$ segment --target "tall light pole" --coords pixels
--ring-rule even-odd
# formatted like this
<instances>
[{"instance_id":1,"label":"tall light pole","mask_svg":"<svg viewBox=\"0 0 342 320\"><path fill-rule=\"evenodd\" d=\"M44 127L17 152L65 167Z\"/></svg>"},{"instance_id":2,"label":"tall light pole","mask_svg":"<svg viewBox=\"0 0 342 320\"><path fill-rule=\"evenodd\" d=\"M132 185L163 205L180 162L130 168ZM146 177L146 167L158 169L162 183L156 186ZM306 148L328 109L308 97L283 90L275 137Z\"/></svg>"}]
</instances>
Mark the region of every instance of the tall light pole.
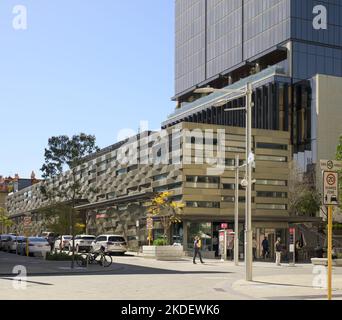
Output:
<instances>
[{"instance_id":1,"label":"tall light pole","mask_svg":"<svg viewBox=\"0 0 342 320\"><path fill-rule=\"evenodd\" d=\"M235 200L234 221L234 262L236 266L239 264L239 225L238 227L239 219L239 155L236 155L235 162Z\"/></svg>"},{"instance_id":2,"label":"tall light pole","mask_svg":"<svg viewBox=\"0 0 342 320\"><path fill-rule=\"evenodd\" d=\"M246 281L252 281L253 248L252 245L253 240L252 221L252 212L251 208L252 204L252 167L254 160L254 156L252 152L252 94L253 92L251 84L247 84L246 97L246 155L247 163L246 161L247 169L246 167L247 179L246 193L245 224L245 267Z\"/></svg>"},{"instance_id":3,"label":"tall light pole","mask_svg":"<svg viewBox=\"0 0 342 320\"><path fill-rule=\"evenodd\" d=\"M233 98L242 97L246 98L246 107L240 107L227 109L224 111L233 111L246 110L246 185L245 214L245 277L246 281L252 281L253 252L253 248L252 244L253 240L252 221L252 212L251 208L252 202L252 168L254 161L254 155L252 152L252 112L253 104L252 99L253 89L251 83L247 83L245 90L235 89L217 89L209 87L197 89L194 93L204 93L208 94L216 92L226 93L221 98L213 103L214 107L224 106L229 100L229 94L240 94ZM235 193L235 219L236 217L236 211L238 207L238 203L236 204L238 197ZM234 254L236 251L236 242L237 234L235 237L235 247ZM236 188L235 192L239 189ZM236 227L238 224L235 225L235 229Z\"/></svg>"}]
</instances>

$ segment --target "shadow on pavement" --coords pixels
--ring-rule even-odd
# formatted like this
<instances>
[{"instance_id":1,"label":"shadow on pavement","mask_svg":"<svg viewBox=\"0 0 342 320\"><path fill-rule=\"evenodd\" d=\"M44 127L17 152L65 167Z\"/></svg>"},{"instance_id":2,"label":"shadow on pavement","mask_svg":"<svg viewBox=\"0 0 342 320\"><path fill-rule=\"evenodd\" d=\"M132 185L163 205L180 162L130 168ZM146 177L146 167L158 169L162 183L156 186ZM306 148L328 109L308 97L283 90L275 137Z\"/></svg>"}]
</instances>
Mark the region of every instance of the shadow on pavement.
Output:
<instances>
[{"instance_id":1,"label":"shadow on pavement","mask_svg":"<svg viewBox=\"0 0 342 320\"><path fill-rule=\"evenodd\" d=\"M67 267L63 267L59 269L51 270L46 272L42 271L36 271L29 267L27 271L27 276L33 277L42 276L69 276L76 275L80 276L85 275L139 275L143 274L147 275L152 274L156 275L171 274L230 274L233 272L213 271L204 270L188 271L182 271L166 269L155 268L153 267L139 266L120 263L115 263L109 268L96 267L91 266L87 268L79 268L75 270L70 269ZM0 274L1 277L10 277L17 276L17 274L9 273Z\"/></svg>"}]
</instances>

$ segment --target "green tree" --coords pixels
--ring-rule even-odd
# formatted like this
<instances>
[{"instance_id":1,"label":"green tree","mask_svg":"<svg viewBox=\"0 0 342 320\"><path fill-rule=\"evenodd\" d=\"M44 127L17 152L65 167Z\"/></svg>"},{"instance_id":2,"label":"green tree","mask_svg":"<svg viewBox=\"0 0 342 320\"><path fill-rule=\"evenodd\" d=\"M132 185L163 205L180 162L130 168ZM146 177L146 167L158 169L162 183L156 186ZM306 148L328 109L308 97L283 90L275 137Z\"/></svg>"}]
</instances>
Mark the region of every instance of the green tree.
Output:
<instances>
[{"instance_id":1,"label":"green tree","mask_svg":"<svg viewBox=\"0 0 342 320\"><path fill-rule=\"evenodd\" d=\"M8 217L5 209L0 207L0 222L2 233L4 233L4 228L7 228L12 226L13 225L13 221Z\"/></svg>"},{"instance_id":2,"label":"green tree","mask_svg":"<svg viewBox=\"0 0 342 320\"><path fill-rule=\"evenodd\" d=\"M315 216L320 209L321 203L321 197L315 186L311 173L304 173L292 162L290 165L289 188L289 192L288 196L289 202L289 213L294 216Z\"/></svg>"},{"instance_id":3,"label":"green tree","mask_svg":"<svg viewBox=\"0 0 342 320\"><path fill-rule=\"evenodd\" d=\"M96 140L95 136L82 133L69 138L65 135L51 137L48 141L48 146L45 150L45 162L41 168L43 180L40 190L45 197L48 204L44 210L48 219L48 225L56 232L63 231L61 234L69 233L74 237L79 228L84 225L80 221L80 214L75 207L83 201L86 201L90 192L95 191L90 188L85 188L79 180L77 170L84 165L84 158L100 149L96 145ZM74 266L74 249L72 255L72 269ZM64 182L60 183L61 176ZM74 248L74 239L72 245Z\"/></svg>"}]
</instances>

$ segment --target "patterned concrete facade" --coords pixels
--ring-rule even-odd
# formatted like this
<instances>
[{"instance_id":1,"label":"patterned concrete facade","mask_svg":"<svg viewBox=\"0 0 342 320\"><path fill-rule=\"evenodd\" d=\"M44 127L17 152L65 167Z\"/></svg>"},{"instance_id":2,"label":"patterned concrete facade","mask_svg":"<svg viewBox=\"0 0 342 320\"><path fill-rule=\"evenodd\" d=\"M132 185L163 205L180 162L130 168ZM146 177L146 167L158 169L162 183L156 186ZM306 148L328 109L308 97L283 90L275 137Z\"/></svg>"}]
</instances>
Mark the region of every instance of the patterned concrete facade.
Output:
<instances>
[{"instance_id":1,"label":"patterned concrete facade","mask_svg":"<svg viewBox=\"0 0 342 320\"><path fill-rule=\"evenodd\" d=\"M148 206L154 194L167 190L171 191L175 201L182 201L185 205L181 226L171 231L170 236L181 241L188 248L192 241L193 224L200 223L211 224L208 232L212 237L214 223L227 222L232 223L234 212L234 181L235 173L233 169L235 156L239 154L242 163L245 158L245 132L243 128L191 123L184 122L160 132L147 132L133 138L125 143L91 156L77 170L77 178L82 184L87 203L78 207L87 217L87 231L95 234L106 233L123 234L127 239L131 248L136 249L142 244L146 243L146 225L145 220ZM288 188L287 184L289 165L291 158L290 133L281 131L253 130L253 143L256 156L256 167L253 174L256 181L253 193L253 218L256 226L265 226L269 228L286 228L289 221L287 209L288 201L287 196ZM44 215L36 211L49 203L43 198L40 190L42 182L9 196L7 203L8 212L22 231L24 215L30 215L32 220L31 234L37 234L45 230ZM48 183L60 187L68 183L71 174L67 173ZM240 190L240 207L241 224L244 219L244 201L245 191ZM155 221L155 238L160 234L161 225ZM241 169L240 180L245 176Z\"/></svg>"}]
</instances>

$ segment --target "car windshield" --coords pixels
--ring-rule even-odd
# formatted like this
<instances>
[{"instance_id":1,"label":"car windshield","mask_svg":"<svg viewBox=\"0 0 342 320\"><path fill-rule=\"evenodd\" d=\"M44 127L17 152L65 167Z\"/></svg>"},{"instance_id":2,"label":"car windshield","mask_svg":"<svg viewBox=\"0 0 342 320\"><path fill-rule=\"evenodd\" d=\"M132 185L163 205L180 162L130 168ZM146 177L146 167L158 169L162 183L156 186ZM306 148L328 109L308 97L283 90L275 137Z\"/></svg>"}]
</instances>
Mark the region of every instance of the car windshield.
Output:
<instances>
[{"instance_id":1,"label":"car windshield","mask_svg":"<svg viewBox=\"0 0 342 320\"><path fill-rule=\"evenodd\" d=\"M69 240L72 239L72 236L63 236L63 239Z\"/></svg>"},{"instance_id":2,"label":"car windshield","mask_svg":"<svg viewBox=\"0 0 342 320\"><path fill-rule=\"evenodd\" d=\"M117 236L110 236L108 239L108 241L115 242L125 242L125 239L123 237Z\"/></svg>"},{"instance_id":3,"label":"car windshield","mask_svg":"<svg viewBox=\"0 0 342 320\"><path fill-rule=\"evenodd\" d=\"M38 238L40 237L36 238L29 238L29 241L32 242L47 242L47 240L43 238Z\"/></svg>"},{"instance_id":4,"label":"car windshield","mask_svg":"<svg viewBox=\"0 0 342 320\"><path fill-rule=\"evenodd\" d=\"M95 238L95 236L85 236L83 237L79 237L83 240L94 240Z\"/></svg>"}]
</instances>

